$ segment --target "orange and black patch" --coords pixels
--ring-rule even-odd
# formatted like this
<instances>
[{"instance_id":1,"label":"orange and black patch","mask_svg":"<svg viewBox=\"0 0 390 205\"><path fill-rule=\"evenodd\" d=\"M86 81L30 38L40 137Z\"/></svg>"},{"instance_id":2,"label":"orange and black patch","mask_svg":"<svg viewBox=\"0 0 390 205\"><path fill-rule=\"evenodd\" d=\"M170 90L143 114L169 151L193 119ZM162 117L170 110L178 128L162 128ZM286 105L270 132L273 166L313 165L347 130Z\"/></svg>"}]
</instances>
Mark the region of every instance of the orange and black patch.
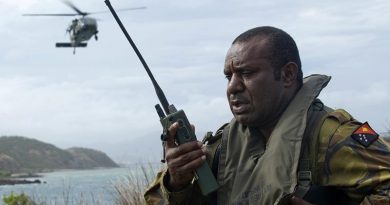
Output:
<instances>
[{"instance_id":1,"label":"orange and black patch","mask_svg":"<svg viewBox=\"0 0 390 205\"><path fill-rule=\"evenodd\" d=\"M364 146L367 147L371 144L378 139L379 135L371 128L367 122L365 122L359 127L355 130L351 136L354 140L358 142Z\"/></svg>"}]
</instances>

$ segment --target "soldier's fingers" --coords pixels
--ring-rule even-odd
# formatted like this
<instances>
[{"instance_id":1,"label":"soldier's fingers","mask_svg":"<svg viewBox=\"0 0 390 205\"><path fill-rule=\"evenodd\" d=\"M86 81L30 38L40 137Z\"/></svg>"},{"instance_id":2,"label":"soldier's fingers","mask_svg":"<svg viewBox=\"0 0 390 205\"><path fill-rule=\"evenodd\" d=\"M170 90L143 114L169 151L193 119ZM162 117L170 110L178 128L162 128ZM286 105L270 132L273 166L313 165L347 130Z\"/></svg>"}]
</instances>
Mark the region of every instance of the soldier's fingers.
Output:
<instances>
[{"instance_id":1,"label":"soldier's fingers","mask_svg":"<svg viewBox=\"0 0 390 205\"><path fill-rule=\"evenodd\" d=\"M167 157L168 167L178 167L183 166L198 158L206 157L205 156L202 149L197 149L178 156L179 157L173 158L171 159Z\"/></svg>"},{"instance_id":2,"label":"soldier's fingers","mask_svg":"<svg viewBox=\"0 0 390 205\"><path fill-rule=\"evenodd\" d=\"M204 155L202 157L196 158L189 162L181 166L176 167L172 167L173 171L177 173L187 173L192 172L199 167L205 162L206 158Z\"/></svg>"},{"instance_id":3,"label":"soldier's fingers","mask_svg":"<svg viewBox=\"0 0 390 205\"><path fill-rule=\"evenodd\" d=\"M294 205L314 205L298 197L294 196L292 196L290 200L291 204Z\"/></svg>"},{"instance_id":4,"label":"soldier's fingers","mask_svg":"<svg viewBox=\"0 0 390 205\"><path fill-rule=\"evenodd\" d=\"M202 143L198 141L191 141L193 142L188 142L172 148L167 149L166 151L167 157L167 159L177 158L181 156L182 155L195 150L200 150L202 146Z\"/></svg>"},{"instance_id":5,"label":"soldier's fingers","mask_svg":"<svg viewBox=\"0 0 390 205\"><path fill-rule=\"evenodd\" d=\"M172 148L176 146L175 143L175 138L178 128L179 128L179 124L176 122L172 124L168 129L168 134L167 139L165 145L166 143L166 148Z\"/></svg>"}]
</instances>

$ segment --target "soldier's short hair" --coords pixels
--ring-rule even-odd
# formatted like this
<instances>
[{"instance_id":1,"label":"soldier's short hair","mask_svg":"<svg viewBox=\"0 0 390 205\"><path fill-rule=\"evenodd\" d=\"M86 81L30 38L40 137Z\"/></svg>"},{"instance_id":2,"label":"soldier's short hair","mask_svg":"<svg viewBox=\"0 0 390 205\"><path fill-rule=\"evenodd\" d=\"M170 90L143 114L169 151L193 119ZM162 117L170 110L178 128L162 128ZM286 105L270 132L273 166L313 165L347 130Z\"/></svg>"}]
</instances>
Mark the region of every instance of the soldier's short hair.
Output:
<instances>
[{"instance_id":1,"label":"soldier's short hair","mask_svg":"<svg viewBox=\"0 0 390 205\"><path fill-rule=\"evenodd\" d=\"M294 40L289 34L282 30L274 27L268 26L259 27L253 28L241 34L234 40L232 44L248 41L255 37L259 37L266 38L267 40L269 52L269 59L271 64L274 68L274 76L276 80L280 80L281 76L281 68L289 62L293 62L297 64L298 68L298 72L297 76L298 86L301 87L303 79L303 75L301 67L301 62L298 49Z\"/></svg>"}]
</instances>

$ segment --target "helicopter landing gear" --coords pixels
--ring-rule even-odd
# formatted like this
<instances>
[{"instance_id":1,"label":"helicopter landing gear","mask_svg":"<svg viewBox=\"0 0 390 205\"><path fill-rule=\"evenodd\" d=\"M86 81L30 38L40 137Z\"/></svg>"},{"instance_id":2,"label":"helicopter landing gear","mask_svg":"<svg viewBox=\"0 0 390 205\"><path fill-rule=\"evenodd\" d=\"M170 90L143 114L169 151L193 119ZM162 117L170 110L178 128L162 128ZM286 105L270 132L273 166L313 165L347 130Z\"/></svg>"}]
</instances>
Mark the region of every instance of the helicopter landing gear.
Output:
<instances>
[{"instance_id":1,"label":"helicopter landing gear","mask_svg":"<svg viewBox=\"0 0 390 205\"><path fill-rule=\"evenodd\" d=\"M98 32L97 30L94 34L94 37L97 42L98 39L98 35L97 37Z\"/></svg>"}]
</instances>

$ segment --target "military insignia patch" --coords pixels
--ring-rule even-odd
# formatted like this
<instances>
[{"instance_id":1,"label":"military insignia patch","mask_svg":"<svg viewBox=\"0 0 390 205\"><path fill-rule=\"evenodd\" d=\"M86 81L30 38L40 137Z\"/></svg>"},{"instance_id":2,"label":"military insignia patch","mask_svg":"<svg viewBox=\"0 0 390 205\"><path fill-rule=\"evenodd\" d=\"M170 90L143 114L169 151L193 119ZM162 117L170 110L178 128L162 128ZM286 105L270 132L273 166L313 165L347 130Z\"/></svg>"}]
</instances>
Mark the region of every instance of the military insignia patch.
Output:
<instances>
[{"instance_id":1,"label":"military insignia patch","mask_svg":"<svg viewBox=\"0 0 390 205\"><path fill-rule=\"evenodd\" d=\"M358 142L364 146L367 147L371 144L378 139L379 135L371 128L367 122L365 122L359 127L355 130L351 136L354 140Z\"/></svg>"}]
</instances>

